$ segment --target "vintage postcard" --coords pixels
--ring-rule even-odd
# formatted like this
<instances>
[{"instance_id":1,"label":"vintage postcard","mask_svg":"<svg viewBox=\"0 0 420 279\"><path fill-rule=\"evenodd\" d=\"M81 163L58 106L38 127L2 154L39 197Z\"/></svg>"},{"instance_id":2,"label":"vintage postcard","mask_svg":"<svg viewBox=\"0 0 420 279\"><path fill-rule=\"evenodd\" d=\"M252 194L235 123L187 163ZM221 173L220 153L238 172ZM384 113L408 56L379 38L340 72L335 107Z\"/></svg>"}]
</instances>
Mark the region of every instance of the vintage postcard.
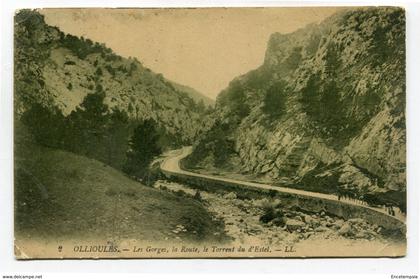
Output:
<instances>
[{"instance_id":1,"label":"vintage postcard","mask_svg":"<svg viewBox=\"0 0 420 279\"><path fill-rule=\"evenodd\" d=\"M14 36L14 139L15 255L17 259L66 258L188 258L305 257L400 257L406 254L406 137L405 114L405 11L398 7L277 7L273 8L196 8L122 9L106 8L17 10L15 15Z\"/></svg>"}]
</instances>

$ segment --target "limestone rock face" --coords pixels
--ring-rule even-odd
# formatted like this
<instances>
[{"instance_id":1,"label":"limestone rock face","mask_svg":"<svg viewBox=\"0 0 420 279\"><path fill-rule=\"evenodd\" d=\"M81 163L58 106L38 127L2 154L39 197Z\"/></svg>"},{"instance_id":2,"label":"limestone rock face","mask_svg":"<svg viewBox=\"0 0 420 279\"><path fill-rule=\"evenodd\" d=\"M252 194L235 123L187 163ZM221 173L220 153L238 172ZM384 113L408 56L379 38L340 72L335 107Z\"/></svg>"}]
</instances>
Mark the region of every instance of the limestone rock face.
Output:
<instances>
[{"instance_id":1,"label":"limestone rock face","mask_svg":"<svg viewBox=\"0 0 420 279\"><path fill-rule=\"evenodd\" d=\"M15 63L15 110L18 114L24 111L34 103L39 103L47 107L56 106L60 108L65 115L70 114L82 101L87 94L94 92L99 85L106 94L105 101L110 109L116 108L126 112L130 118L140 120L152 118L182 142L191 142L205 126L207 122L201 120L202 116L197 112L198 106L189 95L192 89L186 92L181 85L172 83L161 75L154 73L135 58L124 58L116 54L104 45L63 33L58 28L47 25L42 15L35 11L23 10L16 16L15 35L16 42ZM199 93L194 90L194 96L196 100L200 98Z\"/></svg>"},{"instance_id":2,"label":"limestone rock face","mask_svg":"<svg viewBox=\"0 0 420 279\"><path fill-rule=\"evenodd\" d=\"M200 157L202 163L207 157L223 159L211 167L224 168L239 160L237 171L255 175L262 179L280 183L285 181L303 189L336 194L338 188L360 195L367 193L394 191L405 193L405 36L405 12L399 8L367 8L348 10L334 15L318 25L314 24L290 34L273 34L269 40L264 63L261 67L235 79L219 95L216 104L215 123L212 130L218 131L219 138L224 137L228 140L222 144L205 135L196 146L192 156ZM216 143L220 150L208 148Z\"/></svg>"}]
</instances>

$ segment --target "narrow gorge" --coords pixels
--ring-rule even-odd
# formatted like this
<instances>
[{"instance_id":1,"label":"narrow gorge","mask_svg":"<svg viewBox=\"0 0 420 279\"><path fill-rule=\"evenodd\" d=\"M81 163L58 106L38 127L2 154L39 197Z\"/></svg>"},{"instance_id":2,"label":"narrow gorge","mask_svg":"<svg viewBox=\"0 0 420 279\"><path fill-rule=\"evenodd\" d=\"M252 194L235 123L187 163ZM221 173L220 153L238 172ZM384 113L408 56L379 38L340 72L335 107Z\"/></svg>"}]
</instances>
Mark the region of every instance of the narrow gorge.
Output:
<instances>
[{"instance_id":1,"label":"narrow gorge","mask_svg":"<svg viewBox=\"0 0 420 279\"><path fill-rule=\"evenodd\" d=\"M203 172L243 173L244 177L317 192L330 193L340 193L367 200L371 203L392 203L403 207L405 203L405 139L405 20L403 10L398 8L363 8L337 13L319 24L313 24L289 34L272 34L268 44L263 65L256 69L234 79L225 90L221 92L217 99L213 126L205 132L194 146L194 152L185 162L186 167Z\"/></svg>"}]
</instances>

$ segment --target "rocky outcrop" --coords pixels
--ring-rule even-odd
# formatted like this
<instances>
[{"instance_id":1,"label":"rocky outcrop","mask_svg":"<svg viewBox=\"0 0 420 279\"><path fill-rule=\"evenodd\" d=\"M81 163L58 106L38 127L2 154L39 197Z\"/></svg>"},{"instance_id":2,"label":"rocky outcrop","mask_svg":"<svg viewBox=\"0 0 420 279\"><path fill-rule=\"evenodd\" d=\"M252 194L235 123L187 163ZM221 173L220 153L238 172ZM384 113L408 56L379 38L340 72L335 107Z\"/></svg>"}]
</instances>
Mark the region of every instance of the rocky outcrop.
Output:
<instances>
[{"instance_id":1,"label":"rocky outcrop","mask_svg":"<svg viewBox=\"0 0 420 279\"><path fill-rule=\"evenodd\" d=\"M233 146L226 145L224 154L229 153L228 161L237 162L232 158L240 158L238 170L272 182L289 181L290 185L320 192L335 193L342 190L353 194L358 198L367 193L397 191L404 196L405 188L405 27L404 11L399 8L364 8L347 10L334 15L318 25L314 24L290 34L273 34L269 41L264 64L259 68L235 79L218 97L216 105L216 125L224 126L225 136L231 140ZM192 157L199 153L208 152L208 156L218 157L216 153L198 147L209 146L211 139L204 137L196 147Z\"/></svg>"},{"instance_id":2,"label":"rocky outcrop","mask_svg":"<svg viewBox=\"0 0 420 279\"><path fill-rule=\"evenodd\" d=\"M79 105L87 94L94 92L99 86L106 95L105 101L110 109L116 108L126 112L131 119L139 120L152 118L181 142L191 142L205 125L201 124L202 116L198 106L188 93L183 91L181 85L174 87L173 83L167 80L160 74L154 73L135 58L125 58L118 55L104 45L92 41L88 39L76 37L62 32L57 28L46 24L42 15L35 11L21 10L15 17L15 111L19 115L34 103L38 103L48 107L57 106L66 116ZM194 98L198 98L199 93L194 90Z\"/></svg>"}]
</instances>

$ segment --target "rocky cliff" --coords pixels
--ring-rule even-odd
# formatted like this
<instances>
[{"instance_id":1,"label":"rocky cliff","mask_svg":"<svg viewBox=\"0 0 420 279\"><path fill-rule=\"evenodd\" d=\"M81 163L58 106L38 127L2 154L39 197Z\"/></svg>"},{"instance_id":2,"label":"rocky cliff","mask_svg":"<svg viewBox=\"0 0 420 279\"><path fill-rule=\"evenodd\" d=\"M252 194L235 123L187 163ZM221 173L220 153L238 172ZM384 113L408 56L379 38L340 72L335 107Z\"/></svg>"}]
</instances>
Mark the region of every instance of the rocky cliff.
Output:
<instances>
[{"instance_id":1,"label":"rocky cliff","mask_svg":"<svg viewBox=\"0 0 420 279\"><path fill-rule=\"evenodd\" d=\"M202 126L200 108L182 87L174 85L160 74L154 73L135 58L124 58L116 54L104 45L92 41L88 39L76 37L62 32L57 28L46 24L42 15L36 11L22 10L16 14L15 21L15 111L18 116L34 103L38 103L44 106L58 106L66 116L77 107L88 93L93 93L98 86L106 93L105 101L110 109L117 108L128 113L130 118L140 120L148 118L152 118L182 142L190 142L199 132ZM196 91L195 98L199 95Z\"/></svg>"},{"instance_id":2,"label":"rocky cliff","mask_svg":"<svg viewBox=\"0 0 420 279\"><path fill-rule=\"evenodd\" d=\"M254 175L261 179L315 191L334 193L341 191L358 197L372 193L400 193L399 200L404 199L405 183L405 15L401 8L366 8L347 10L334 15L318 25L313 24L289 34L273 33L269 41L264 62L261 67L233 80L217 99L214 126L201 137L187 163L192 167L228 169Z\"/></svg>"}]
</instances>

